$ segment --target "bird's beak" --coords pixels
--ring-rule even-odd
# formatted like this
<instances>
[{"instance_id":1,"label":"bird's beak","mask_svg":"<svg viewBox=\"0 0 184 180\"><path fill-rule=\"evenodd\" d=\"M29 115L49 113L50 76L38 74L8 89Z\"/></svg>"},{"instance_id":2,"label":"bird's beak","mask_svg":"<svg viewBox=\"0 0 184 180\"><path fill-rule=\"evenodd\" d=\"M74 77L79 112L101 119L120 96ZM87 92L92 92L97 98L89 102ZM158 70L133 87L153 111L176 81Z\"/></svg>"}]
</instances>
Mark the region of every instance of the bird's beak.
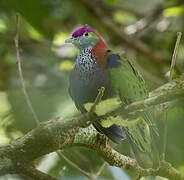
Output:
<instances>
[{"instance_id":1,"label":"bird's beak","mask_svg":"<svg viewBox=\"0 0 184 180\"><path fill-rule=\"evenodd\" d=\"M75 39L74 37L69 37L71 38L66 39L65 42L66 43L74 43Z\"/></svg>"}]
</instances>

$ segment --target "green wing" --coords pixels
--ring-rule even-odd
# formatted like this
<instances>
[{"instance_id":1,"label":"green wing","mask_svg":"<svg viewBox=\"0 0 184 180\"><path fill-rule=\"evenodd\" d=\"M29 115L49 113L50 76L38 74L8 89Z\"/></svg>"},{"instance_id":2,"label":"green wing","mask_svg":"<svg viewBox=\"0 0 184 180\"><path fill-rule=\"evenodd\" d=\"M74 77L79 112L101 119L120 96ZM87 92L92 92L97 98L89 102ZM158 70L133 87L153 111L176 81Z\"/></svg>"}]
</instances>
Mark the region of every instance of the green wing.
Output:
<instances>
[{"instance_id":1,"label":"green wing","mask_svg":"<svg viewBox=\"0 0 184 180\"><path fill-rule=\"evenodd\" d=\"M120 97L121 101L126 105L136 101L142 100L148 97L148 93L147 86L141 74L135 69L133 64L128 60L122 57L123 56L119 53L115 53L111 52L107 57L107 61L111 66L107 65L110 75L112 84L117 93ZM154 127L154 123L153 120L154 120L152 111L147 108L143 114L142 112L142 114L147 122L148 123ZM154 132L158 134L155 126Z\"/></svg>"},{"instance_id":2,"label":"green wing","mask_svg":"<svg viewBox=\"0 0 184 180\"><path fill-rule=\"evenodd\" d=\"M111 76L112 84L116 90L118 92L123 103L127 105L128 104L132 102L147 98L145 97L148 97L147 87L144 80L140 74L139 73L128 60L124 58L119 54L108 54L110 55L106 58L109 60L107 60L112 66L108 66L109 71ZM119 65L115 65L113 66L112 63L110 63L111 60L114 64L119 63Z\"/></svg>"},{"instance_id":3,"label":"green wing","mask_svg":"<svg viewBox=\"0 0 184 180\"><path fill-rule=\"evenodd\" d=\"M147 87L143 78L141 75L127 59L123 58L121 54L110 51L107 55L107 67L109 71L111 79L112 85L119 96L123 104L127 105L135 101L139 101L148 97ZM152 160L157 157L152 157L159 153L152 152L155 148L154 141L154 137L158 135L158 131L155 125L154 120L153 112L151 108L148 108L141 112L139 117L136 119L135 123L130 123L130 126L123 127L126 133L134 151L136 158L140 164L145 167L152 167L153 163L148 160Z\"/></svg>"}]
</instances>

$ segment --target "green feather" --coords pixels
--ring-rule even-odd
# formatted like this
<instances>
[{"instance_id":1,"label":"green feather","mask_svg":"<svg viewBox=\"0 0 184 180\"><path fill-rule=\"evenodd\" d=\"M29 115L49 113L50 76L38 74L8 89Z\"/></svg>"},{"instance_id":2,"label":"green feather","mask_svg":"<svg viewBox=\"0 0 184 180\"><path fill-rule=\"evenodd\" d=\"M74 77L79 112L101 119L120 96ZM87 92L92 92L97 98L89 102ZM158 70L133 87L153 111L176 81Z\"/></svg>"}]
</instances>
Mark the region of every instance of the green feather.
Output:
<instances>
[{"instance_id":1,"label":"green feather","mask_svg":"<svg viewBox=\"0 0 184 180\"><path fill-rule=\"evenodd\" d=\"M123 58L120 56L121 57L119 61L120 61L121 65L120 67L110 68L109 69L110 74L113 87L115 88L120 97L124 104L128 104L132 102L140 100L145 98L149 96L148 95L147 87L144 80L140 74L133 66L127 59Z\"/></svg>"},{"instance_id":2,"label":"green feather","mask_svg":"<svg viewBox=\"0 0 184 180\"><path fill-rule=\"evenodd\" d=\"M122 127L125 131L131 144L135 154L137 161L144 167L148 168L158 165L158 151L156 146L155 137L158 137L158 131L154 122L154 114L151 108L146 108L144 111L139 113L140 117L137 117L133 122L129 121L129 124L122 119L122 123L119 123L119 119L114 123ZM127 105L135 101L139 101L148 97L148 93L146 84L143 78L140 73L136 70L131 62L124 58L121 54L111 51L107 53L107 66L111 79L112 85L124 105Z\"/></svg>"}]
</instances>

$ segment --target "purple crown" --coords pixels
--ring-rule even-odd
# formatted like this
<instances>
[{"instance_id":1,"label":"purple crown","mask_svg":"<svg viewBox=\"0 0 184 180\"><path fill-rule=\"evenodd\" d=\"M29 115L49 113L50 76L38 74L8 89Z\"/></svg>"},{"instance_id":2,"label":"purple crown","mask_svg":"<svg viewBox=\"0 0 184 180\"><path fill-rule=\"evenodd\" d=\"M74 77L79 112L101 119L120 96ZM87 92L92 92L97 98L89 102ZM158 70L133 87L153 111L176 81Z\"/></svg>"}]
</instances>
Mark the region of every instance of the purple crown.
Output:
<instances>
[{"instance_id":1,"label":"purple crown","mask_svg":"<svg viewBox=\"0 0 184 180\"><path fill-rule=\"evenodd\" d=\"M86 32L93 32L95 31L91 29L91 27L86 24L82 27L80 28L79 28L75 31L73 32L72 37L76 37L81 36Z\"/></svg>"}]
</instances>

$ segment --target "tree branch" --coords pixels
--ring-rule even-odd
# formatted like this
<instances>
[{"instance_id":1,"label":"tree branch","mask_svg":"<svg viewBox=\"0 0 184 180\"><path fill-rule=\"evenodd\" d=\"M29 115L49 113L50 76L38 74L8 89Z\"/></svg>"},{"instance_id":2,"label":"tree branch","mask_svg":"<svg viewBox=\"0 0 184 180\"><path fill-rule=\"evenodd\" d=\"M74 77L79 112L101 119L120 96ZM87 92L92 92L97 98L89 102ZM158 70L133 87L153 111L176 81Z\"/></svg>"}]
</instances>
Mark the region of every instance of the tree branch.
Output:
<instances>
[{"instance_id":1,"label":"tree branch","mask_svg":"<svg viewBox=\"0 0 184 180\"><path fill-rule=\"evenodd\" d=\"M184 175L175 169L167 162L162 162L160 168L156 170L150 169L143 169L139 167L135 159L125 156L121 154L116 151L108 144L107 139L104 135L99 134L91 125L86 128L82 128L86 122L90 121L95 118L99 120L100 117L93 116L93 114L88 113L88 116L81 116L69 119L62 119L58 118L47 122L41 123L40 126L27 133L26 135L11 142L10 144L0 147L0 175L10 173L14 173L27 172L26 168L36 159L39 157L54 151L65 148L75 146L84 146L94 150L100 154L104 159L107 162L111 165L131 170L138 173L142 176L155 175L166 177L172 179L184 179ZM170 82L162 86L154 91L150 93L150 97L146 100L133 103L127 107L123 108L122 107L115 111L122 113L123 111L128 112L143 109L146 107L172 101L184 94L184 76L181 76L180 78ZM37 170L34 170L37 174L42 173ZM25 164L24 166L20 166L17 164ZM30 176L34 176L33 175L25 173Z\"/></svg>"},{"instance_id":2,"label":"tree branch","mask_svg":"<svg viewBox=\"0 0 184 180\"><path fill-rule=\"evenodd\" d=\"M163 161L158 169L154 170L155 169L143 169L137 164L136 160L133 159L123 155L114 150L111 146L107 145L108 146L103 146L98 142L97 141L94 147L93 147L95 151L97 151L110 165L115 166L128 170L133 171L141 176L160 176L165 177L171 179L179 180L183 180L184 178L184 174L182 173L181 173L171 166L171 164L167 162Z\"/></svg>"}]
</instances>

